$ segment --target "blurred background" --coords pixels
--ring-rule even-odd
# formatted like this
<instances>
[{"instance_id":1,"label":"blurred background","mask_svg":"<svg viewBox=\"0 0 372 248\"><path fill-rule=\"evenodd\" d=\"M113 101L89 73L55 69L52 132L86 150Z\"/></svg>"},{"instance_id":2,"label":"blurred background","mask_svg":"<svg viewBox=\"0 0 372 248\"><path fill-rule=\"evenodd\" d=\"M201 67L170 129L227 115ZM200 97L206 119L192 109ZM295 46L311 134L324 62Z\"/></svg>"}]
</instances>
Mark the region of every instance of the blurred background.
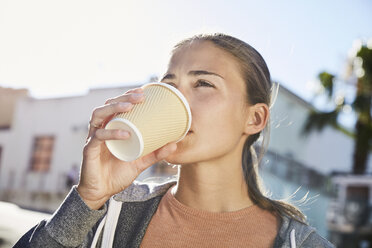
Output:
<instances>
[{"instance_id":1,"label":"blurred background","mask_svg":"<svg viewBox=\"0 0 372 248\"><path fill-rule=\"evenodd\" d=\"M91 112L108 98L119 95L129 89L158 79L164 73L172 46L181 39L203 32L223 32L244 40L258 50L267 62L273 79L279 86L276 101L271 110L271 131L270 142L260 170L266 190L276 199L286 199L296 205L307 215L309 223L321 234L339 247L372 247L372 163L370 159L372 139L371 99L372 91L372 2L365 0L264 1L232 0L228 1L126 0L117 1L73 0L58 1L52 0L0 0L0 247L11 247L23 233L56 210L73 184L78 180L81 156ZM160 162L142 173L138 180L149 180L155 177L162 181L175 174L177 169Z\"/></svg>"}]
</instances>

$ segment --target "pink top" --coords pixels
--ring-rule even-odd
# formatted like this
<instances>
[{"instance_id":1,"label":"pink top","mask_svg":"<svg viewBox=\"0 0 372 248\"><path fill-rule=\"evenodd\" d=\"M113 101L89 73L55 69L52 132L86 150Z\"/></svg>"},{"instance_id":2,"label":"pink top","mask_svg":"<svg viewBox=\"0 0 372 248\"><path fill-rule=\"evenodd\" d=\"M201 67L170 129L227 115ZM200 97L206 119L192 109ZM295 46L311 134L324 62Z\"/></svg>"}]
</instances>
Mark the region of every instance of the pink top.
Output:
<instances>
[{"instance_id":1,"label":"pink top","mask_svg":"<svg viewBox=\"0 0 372 248\"><path fill-rule=\"evenodd\" d=\"M211 247L215 248L238 247L272 247L279 228L279 221L274 214L255 205L236 211L218 213L195 209L182 204L171 194L171 187L161 201L147 229L143 240L141 244L141 248L195 247Z\"/></svg>"}]
</instances>

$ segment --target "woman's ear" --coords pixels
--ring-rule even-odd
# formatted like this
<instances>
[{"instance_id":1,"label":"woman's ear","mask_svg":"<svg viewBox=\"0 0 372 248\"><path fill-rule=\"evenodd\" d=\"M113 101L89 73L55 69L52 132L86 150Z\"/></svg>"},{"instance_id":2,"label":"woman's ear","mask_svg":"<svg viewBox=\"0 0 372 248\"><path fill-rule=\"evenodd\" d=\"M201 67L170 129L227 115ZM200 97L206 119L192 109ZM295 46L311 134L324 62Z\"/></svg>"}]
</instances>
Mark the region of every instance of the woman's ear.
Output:
<instances>
[{"instance_id":1,"label":"woman's ear","mask_svg":"<svg viewBox=\"0 0 372 248\"><path fill-rule=\"evenodd\" d=\"M249 109L247 115L247 120L245 126L244 133L250 135L256 134L257 133L261 131L266 127L269 117L270 113L269 108L266 104L262 103L258 103L256 104L248 107Z\"/></svg>"}]
</instances>

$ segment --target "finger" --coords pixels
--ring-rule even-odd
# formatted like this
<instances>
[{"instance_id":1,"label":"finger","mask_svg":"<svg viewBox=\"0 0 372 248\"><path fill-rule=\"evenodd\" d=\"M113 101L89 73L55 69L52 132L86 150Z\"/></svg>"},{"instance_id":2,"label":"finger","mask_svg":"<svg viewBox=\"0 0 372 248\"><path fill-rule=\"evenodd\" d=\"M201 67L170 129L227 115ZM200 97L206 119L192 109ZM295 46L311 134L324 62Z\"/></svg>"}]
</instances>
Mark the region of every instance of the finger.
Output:
<instances>
[{"instance_id":1,"label":"finger","mask_svg":"<svg viewBox=\"0 0 372 248\"><path fill-rule=\"evenodd\" d=\"M105 104L109 103L110 102L114 99L115 99L124 95L126 95L134 93L143 93L143 88L140 87L138 88L131 89L127 91L123 94L112 98L106 100Z\"/></svg>"},{"instance_id":2,"label":"finger","mask_svg":"<svg viewBox=\"0 0 372 248\"><path fill-rule=\"evenodd\" d=\"M116 129L107 130L105 129L98 129L90 140L88 146L92 149L99 148L102 143L107 140L124 140L129 138L130 137L130 133L128 131Z\"/></svg>"},{"instance_id":3,"label":"finger","mask_svg":"<svg viewBox=\"0 0 372 248\"><path fill-rule=\"evenodd\" d=\"M115 102L117 103L113 103L106 105L101 106L94 109L90 123L95 125L97 126L101 125L104 120L110 116L116 113L118 113L127 112L131 110L133 106L134 105L129 102Z\"/></svg>"},{"instance_id":4,"label":"finger","mask_svg":"<svg viewBox=\"0 0 372 248\"><path fill-rule=\"evenodd\" d=\"M174 152L175 152L177 148L177 144L173 142L171 143L169 143L161 148L145 156L140 159L137 165L137 169L141 172L157 162L158 162L164 159Z\"/></svg>"},{"instance_id":5,"label":"finger","mask_svg":"<svg viewBox=\"0 0 372 248\"><path fill-rule=\"evenodd\" d=\"M143 88L140 87L138 88L131 89L127 91L123 94L106 100L106 104L111 102L114 101L119 98L127 95L136 94L143 94L144 92Z\"/></svg>"},{"instance_id":6,"label":"finger","mask_svg":"<svg viewBox=\"0 0 372 248\"><path fill-rule=\"evenodd\" d=\"M118 96L114 98L108 99L106 102L106 104L114 103L119 102L130 102L133 104L139 103L143 101L145 96L144 96L143 92L134 92L132 93L127 93L123 95Z\"/></svg>"},{"instance_id":7,"label":"finger","mask_svg":"<svg viewBox=\"0 0 372 248\"><path fill-rule=\"evenodd\" d=\"M125 92L126 93L143 93L143 88L142 87L138 87L138 88L131 89Z\"/></svg>"},{"instance_id":8,"label":"finger","mask_svg":"<svg viewBox=\"0 0 372 248\"><path fill-rule=\"evenodd\" d=\"M128 102L121 102L119 103L114 103L95 108L92 115L90 122L89 131L88 137L92 136L93 133L98 129L102 127L106 124L105 121L109 118L113 116L114 114L123 112L127 112L131 110L133 106L134 105Z\"/></svg>"},{"instance_id":9,"label":"finger","mask_svg":"<svg viewBox=\"0 0 372 248\"><path fill-rule=\"evenodd\" d=\"M172 142L161 148L156 151L155 150L156 156L159 161L164 159L168 157L170 154L174 153L177 149L177 144L173 142Z\"/></svg>"}]
</instances>

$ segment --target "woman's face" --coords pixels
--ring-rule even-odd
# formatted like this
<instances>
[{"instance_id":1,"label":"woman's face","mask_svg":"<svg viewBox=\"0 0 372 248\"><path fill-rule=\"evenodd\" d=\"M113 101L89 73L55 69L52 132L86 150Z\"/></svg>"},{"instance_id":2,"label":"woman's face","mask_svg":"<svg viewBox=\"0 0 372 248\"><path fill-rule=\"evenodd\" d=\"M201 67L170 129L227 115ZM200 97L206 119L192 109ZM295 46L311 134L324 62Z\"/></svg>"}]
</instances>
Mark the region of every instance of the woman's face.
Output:
<instances>
[{"instance_id":1,"label":"woman's face","mask_svg":"<svg viewBox=\"0 0 372 248\"><path fill-rule=\"evenodd\" d=\"M229 54L212 43L207 41L198 41L178 49L171 58L167 72L160 82L171 84L183 93L189 103L192 115L192 119L191 130L183 140L179 142L176 152L169 156L166 160L173 164L186 164L210 161L218 159L233 153L241 152L243 141L248 137L244 133L244 128L246 121L246 112L248 108L245 90L245 84L242 77L236 60Z\"/></svg>"}]
</instances>

